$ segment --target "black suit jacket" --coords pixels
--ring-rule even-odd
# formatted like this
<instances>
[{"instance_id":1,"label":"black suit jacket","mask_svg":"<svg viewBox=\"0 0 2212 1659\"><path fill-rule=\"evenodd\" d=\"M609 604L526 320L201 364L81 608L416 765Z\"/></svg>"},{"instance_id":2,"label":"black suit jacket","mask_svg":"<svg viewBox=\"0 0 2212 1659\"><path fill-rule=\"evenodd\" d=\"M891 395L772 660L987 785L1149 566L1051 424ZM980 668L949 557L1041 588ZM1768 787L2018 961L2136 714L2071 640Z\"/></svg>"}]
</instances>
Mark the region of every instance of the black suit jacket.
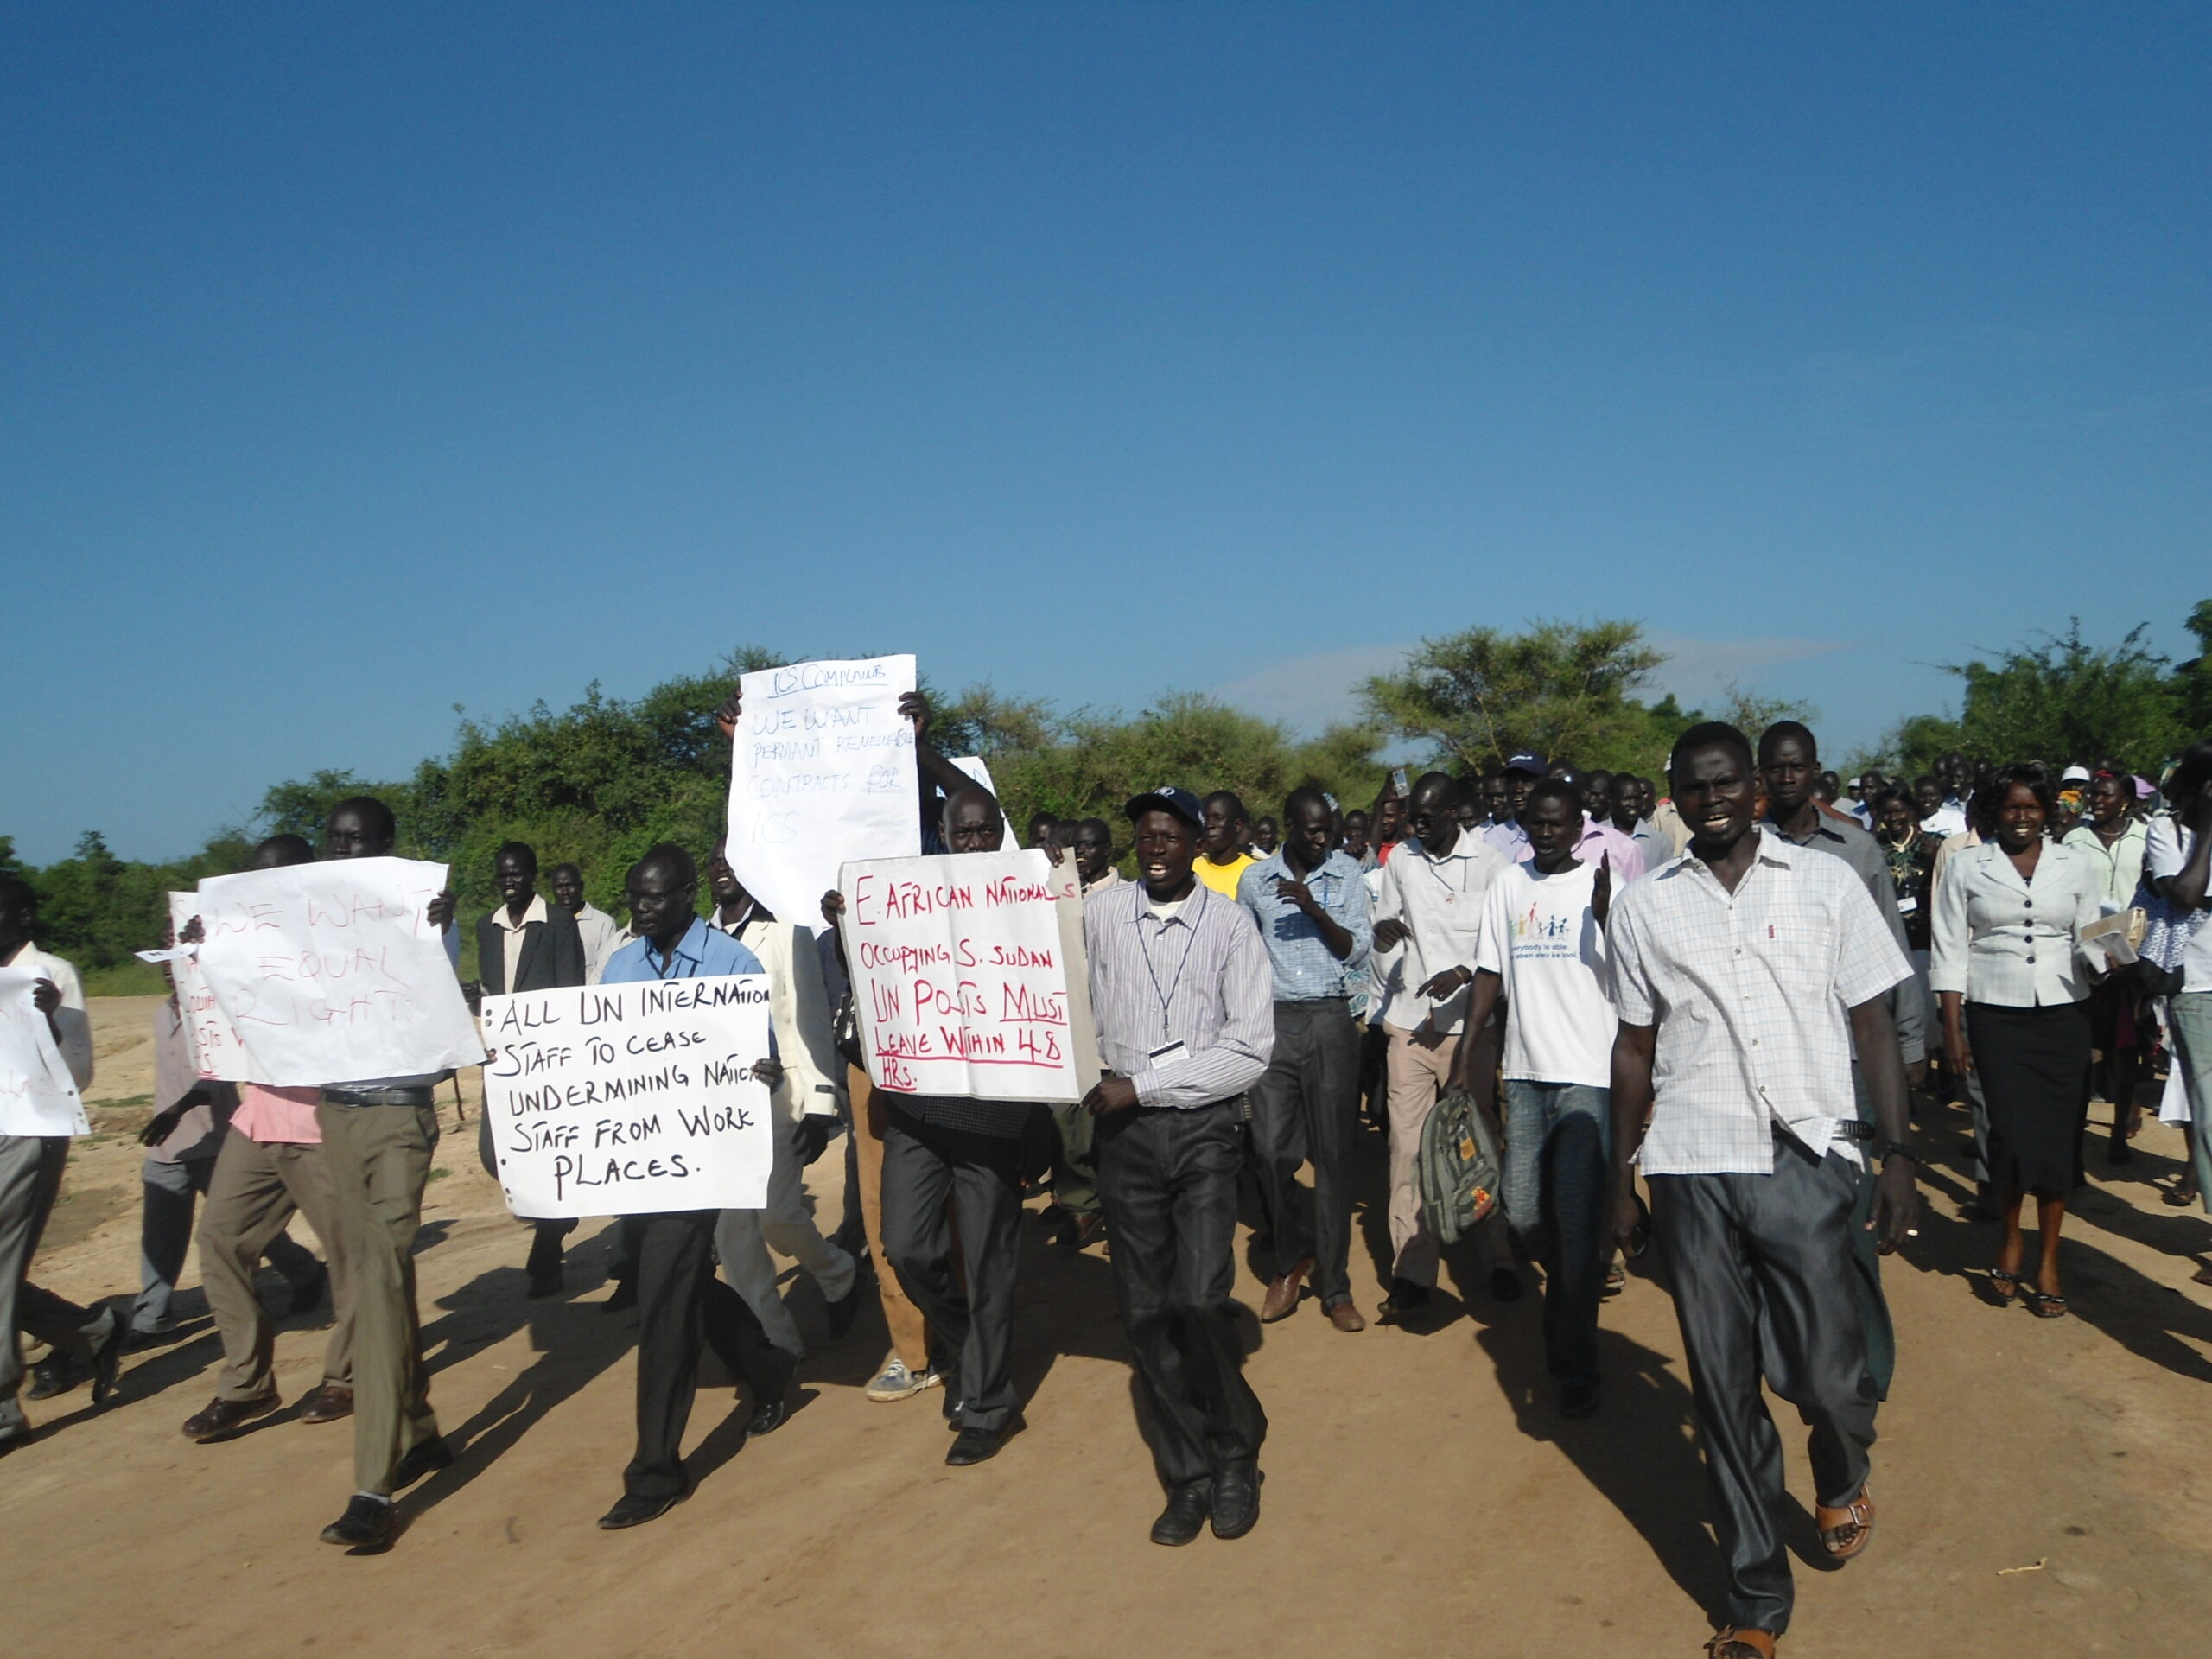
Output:
<instances>
[{"instance_id":1,"label":"black suit jacket","mask_svg":"<svg viewBox=\"0 0 2212 1659\"><path fill-rule=\"evenodd\" d=\"M586 984L587 973L581 937L574 915L562 906L546 906L547 921L526 924L518 959L515 985L505 983L505 931L493 912L480 918L477 927L480 982L487 995L538 990Z\"/></svg>"}]
</instances>

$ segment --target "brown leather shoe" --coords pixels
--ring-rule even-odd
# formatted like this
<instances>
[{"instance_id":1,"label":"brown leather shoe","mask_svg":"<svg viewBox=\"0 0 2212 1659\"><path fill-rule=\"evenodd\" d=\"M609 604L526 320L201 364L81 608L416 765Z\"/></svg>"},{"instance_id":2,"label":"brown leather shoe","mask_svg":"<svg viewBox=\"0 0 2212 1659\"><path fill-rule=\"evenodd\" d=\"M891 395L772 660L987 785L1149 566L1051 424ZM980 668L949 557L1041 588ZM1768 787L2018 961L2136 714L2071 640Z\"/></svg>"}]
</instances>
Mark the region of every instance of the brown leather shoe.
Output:
<instances>
[{"instance_id":1,"label":"brown leather shoe","mask_svg":"<svg viewBox=\"0 0 2212 1659\"><path fill-rule=\"evenodd\" d=\"M282 1402L279 1395L274 1390L257 1400L237 1402L217 1398L200 1413L187 1420L181 1428L185 1437L196 1443L207 1443L226 1438L247 1422L276 1410Z\"/></svg>"},{"instance_id":2,"label":"brown leather shoe","mask_svg":"<svg viewBox=\"0 0 2212 1659\"><path fill-rule=\"evenodd\" d=\"M1105 1234L1105 1221L1103 1214L1095 1212L1071 1217L1060 1234L1058 1241L1065 1248L1079 1252L1100 1240Z\"/></svg>"},{"instance_id":3,"label":"brown leather shoe","mask_svg":"<svg viewBox=\"0 0 2212 1659\"><path fill-rule=\"evenodd\" d=\"M1352 1301L1346 1300L1336 1304L1328 1310L1328 1316L1332 1324L1337 1330L1349 1333L1364 1331L1367 1323Z\"/></svg>"},{"instance_id":4,"label":"brown leather shoe","mask_svg":"<svg viewBox=\"0 0 2212 1659\"><path fill-rule=\"evenodd\" d=\"M1300 1301L1302 1279L1313 1265L1309 1258L1299 1262L1282 1276L1271 1282L1265 1296L1260 1317L1263 1323L1277 1322L1294 1312Z\"/></svg>"},{"instance_id":5,"label":"brown leather shoe","mask_svg":"<svg viewBox=\"0 0 2212 1659\"><path fill-rule=\"evenodd\" d=\"M354 1409L353 1388L327 1382L308 1399L300 1414L299 1421L308 1423L327 1423L352 1417Z\"/></svg>"}]
</instances>

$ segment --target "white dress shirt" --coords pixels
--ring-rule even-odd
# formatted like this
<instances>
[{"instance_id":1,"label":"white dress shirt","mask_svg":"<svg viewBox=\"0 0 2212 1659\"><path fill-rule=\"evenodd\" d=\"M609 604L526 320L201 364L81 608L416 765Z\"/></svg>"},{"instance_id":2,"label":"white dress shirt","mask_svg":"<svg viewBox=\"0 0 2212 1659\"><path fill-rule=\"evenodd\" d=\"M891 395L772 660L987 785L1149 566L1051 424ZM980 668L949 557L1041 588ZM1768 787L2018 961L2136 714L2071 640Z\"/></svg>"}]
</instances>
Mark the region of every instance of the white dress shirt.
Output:
<instances>
[{"instance_id":1,"label":"white dress shirt","mask_svg":"<svg viewBox=\"0 0 2212 1659\"><path fill-rule=\"evenodd\" d=\"M1858 874L1842 860L1761 835L1755 860L1732 895L1700 858L1684 857L1614 893L1608 924L1615 1006L1624 1024L1656 1027L1653 1117L1637 1158L1646 1175L1772 1172L1772 1125L1780 1124L1820 1157L1831 1149L1859 1162L1857 1148L1836 1129L1856 1117L1848 1012L1909 977L1912 969Z\"/></svg>"},{"instance_id":2,"label":"white dress shirt","mask_svg":"<svg viewBox=\"0 0 2212 1659\"><path fill-rule=\"evenodd\" d=\"M547 907L542 896L534 894L519 921L515 919L504 900L492 912L492 919L505 933L502 940L504 974L501 982L511 991L514 988L520 952L526 939L526 929L533 921L543 926L547 922Z\"/></svg>"},{"instance_id":3,"label":"white dress shirt","mask_svg":"<svg viewBox=\"0 0 2212 1659\"><path fill-rule=\"evenodd\" d=\"M771 980L770 1019L785 1076L772 1092L772 1104L789 1122L805 1116L836 1116L840 1094L834 1079L844 1070L834 1047L833 1016L813 936L804 929L764 916L756 904L734 927L721 923L718 913L712 922L753 950Z\"/></svg>"},{"instance_id":4,"label":"white dress shirt","mask_svg":"<svg viewBox=\"0 0 2212 1659\"><path fill-rule=\"evenodd\" d=\"M94 1074L92 1039L86 1001L78 972L68 961L41 951L28 942L2 965L20 969L54 982L60 995L60 1005L52 1016L62 1057L80 1094L88 1088Z\"/></svg>"},{"instance_id":5,"label":"white dress shirt","mask_svg":"<svg viewBox=\"0 0 2212 1659\"><path fill-rule=\"evenodd\" d=\"M1938 892L1931 923L1931 989L1961 994L1970 1001L2024 1008L2082 1001L2090 994L2079 959L2079 930L2101 915L2101 874L2075 848L2044 842L2031 881L2023 881L2011 859L1999 844L1990 842L1956 855Z\"/></svg>"},{"instance_id":6,"label":"white dress shirt","mask_svg":"<svg viewBox=\"0 0 2212 1659\"><path fill-rule=\"evenodd\" d=\"M1376 959L1375 969L1386 1025L1410 1033L1427 1022L1446 1036L1461 1030L1471 990L1463 984L1440 1001L1421 995L1419 988L1439 973L1457 967L1474 968L1480 938L1484 907L1491 881L1513 861L1489 842L1462 831L1447 854L1435 855L1413 837L1402 841L1384 868L1374 919L1404 922L1410 936L1402 946Z\"/></svg>"},{"instance_id":7,"label":"white dress shirt","mask_svg":"<svg viewBox=\"0 0 2212 1659\"><path fill-rule=\"evenodd\" d=\"M600 984L603 969L614 953L628 942L630 934L607 914L588 903L575 914L586 964L587 984Z\"/></svg>"}]
</instances>

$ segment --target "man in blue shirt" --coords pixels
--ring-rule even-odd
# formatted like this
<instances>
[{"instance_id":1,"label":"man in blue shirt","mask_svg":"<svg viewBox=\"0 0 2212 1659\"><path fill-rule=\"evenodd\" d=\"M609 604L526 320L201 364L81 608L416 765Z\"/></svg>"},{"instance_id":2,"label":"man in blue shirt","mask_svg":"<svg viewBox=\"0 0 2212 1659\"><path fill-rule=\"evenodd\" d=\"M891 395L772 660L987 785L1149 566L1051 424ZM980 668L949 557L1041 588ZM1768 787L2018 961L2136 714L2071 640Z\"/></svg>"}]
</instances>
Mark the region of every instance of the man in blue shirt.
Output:
<instances>
[{"instance_id":1,"label":"man in blue shirt","mask_svg":"<svg viewBox=\"0 0 2212 1659\"><path fill-rule=\"evenodd\" d=\"M1236 899L1253 915L1272 964L1274 1040L1268 1068L1252 1089L1247 1160L1255 1171L1262 1214L1276 1268L1260 1317L1270 1323L1295 1312L1307 1271L1331 1323L1345 1332L1363 1330L1366 1322L1351 1300L1348 1271L1353 1127L1358 1096L1361 1041L1349 1004L1373 946L1368 891L1359 867L1346 853L1332 850L1334 814L1322 791L1308 785L1292 791L1284 806L1285 838L1281 850L1243 871ZM1311 1217L1306 1214L1295 1174L1301 1162L1310 1160L1315 1172Z\"/></svg>"},{"instance_id":2,"label":"man in blue shirt","mask_svg":"<svg viewBox=\"0 0 2212 1659\"><path fill-rule=\"evenodd\" d=\"M690 1409L702 1343L710 1344L750 1391L756 1405L747 1432L766 1433L783 1422L796 1359L773 1348L739 1295L714 1274L713 1241L718 1210L649 1214L638 1238L637 1283L641 1312L637 1375L636 1452L624 1475L625 1495L598 1522L603 1529L623 1529L656 1518L689 1494L689 1479L681 1464L681 1440ZM754 952L698 917L696 862L683 848L664 842L649 849L628 874L627 897L638 937L619 950L602 971L601 984L762 973ZM773 1058L755 1063L753 1073L772 1087L782 1073Z\"/></svg>"}]
</instances>

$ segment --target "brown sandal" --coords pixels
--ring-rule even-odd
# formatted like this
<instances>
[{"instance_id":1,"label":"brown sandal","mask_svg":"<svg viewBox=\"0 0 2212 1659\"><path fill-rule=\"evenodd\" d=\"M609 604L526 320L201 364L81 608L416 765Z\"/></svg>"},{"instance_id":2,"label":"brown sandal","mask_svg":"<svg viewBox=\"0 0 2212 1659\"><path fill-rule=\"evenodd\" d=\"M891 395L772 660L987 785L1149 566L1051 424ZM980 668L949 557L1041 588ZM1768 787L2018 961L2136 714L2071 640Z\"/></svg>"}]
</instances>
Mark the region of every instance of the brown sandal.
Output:
<instances>
[{"instance_id":1,"label":"brown sandal","mask_svg":"<svg viewBox=\"0 0 2212 1659\"><path fill-rule=\"evenodd\" d=\"M1721 1628L1706 1646L1707 1659L1773 1659L1777 1638L1773 1633L1757 1630L1743 1630L1731 1626Z\"/></svg>"},{"instance_id":2,"label":"brown sandal","mask_svg":"<svg viewBox=\"0 0 2212 1659\"><path fill-rule=\"evenodd\" d=\"M1815 1522L1822 1547L1830 1557L1839 1562L1847 1560L1862 1553L1869 1541L1876 1516L1870 1485L1863 1487L1856 1500L1840 1510L1816 1505ZM1834 1524L1827 1524L1825 1517L1840 1517Z\"/></svg>"}]
</instances>

